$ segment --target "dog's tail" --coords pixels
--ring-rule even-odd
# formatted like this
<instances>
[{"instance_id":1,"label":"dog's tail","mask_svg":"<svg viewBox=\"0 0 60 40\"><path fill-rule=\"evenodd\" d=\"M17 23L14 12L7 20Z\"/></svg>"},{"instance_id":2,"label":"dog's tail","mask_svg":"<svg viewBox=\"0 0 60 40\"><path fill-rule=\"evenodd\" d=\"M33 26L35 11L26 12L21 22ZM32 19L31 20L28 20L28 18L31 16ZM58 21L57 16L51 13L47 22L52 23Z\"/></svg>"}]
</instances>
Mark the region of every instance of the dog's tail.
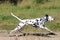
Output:
<instances>
[{"instance_id":1,"label":"dog's tail","mask_svg":"<svg viewBox=\"0 0 60 40\"><path fill-rule=\"evenodd\" d=\"M21 21L21 19L17 17L17 16L12 13L11 14L11 15L20 21Z\"/></svg>"}]
</instances>

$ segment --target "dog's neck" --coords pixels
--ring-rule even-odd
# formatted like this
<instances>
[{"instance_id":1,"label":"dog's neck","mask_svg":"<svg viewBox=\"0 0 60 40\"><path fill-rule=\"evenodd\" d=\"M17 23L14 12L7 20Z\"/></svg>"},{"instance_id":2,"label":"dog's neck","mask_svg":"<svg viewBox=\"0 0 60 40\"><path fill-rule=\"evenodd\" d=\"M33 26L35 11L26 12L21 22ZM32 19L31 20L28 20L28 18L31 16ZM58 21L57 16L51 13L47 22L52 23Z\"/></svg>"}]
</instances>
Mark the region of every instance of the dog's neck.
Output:
<instances>
[{"instance_id":1,"label":"dog's neck","mask_svg":"<svg viewBox=\"0 0 60 40\"><path fill-rule=\"evenodd\" d=\"M43 17L41 21L45 22L44 23L48 21L48 18L44 17Z\"/></svg>"}]
</instances>

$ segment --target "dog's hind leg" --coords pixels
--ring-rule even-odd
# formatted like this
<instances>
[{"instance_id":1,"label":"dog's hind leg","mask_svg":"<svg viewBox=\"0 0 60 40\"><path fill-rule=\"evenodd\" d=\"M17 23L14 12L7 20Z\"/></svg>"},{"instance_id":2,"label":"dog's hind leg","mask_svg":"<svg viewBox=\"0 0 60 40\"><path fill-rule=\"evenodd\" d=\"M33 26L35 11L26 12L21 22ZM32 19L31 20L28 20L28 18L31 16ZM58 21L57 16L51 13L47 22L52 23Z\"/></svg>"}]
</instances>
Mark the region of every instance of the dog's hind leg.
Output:
<instances>
[{"instance_id":1,"label":"dog's hind leg","mask_svg":"<svg viewBox=\"0 0 60 40\"><path fill-rule=\"evenodd\" d=\"M11 33L19 31L22 27L24 27L25 24L21 23L19 23L19 24L15 29L10 32Z\"/></svg>"},{"instance_id":2,"label":"dog's hind leg","mask_svg":"<svg viewBox=\"0 0 60 40\"><path fill-rule=\"evenodd\" d=\"M18 25L15 29L10 32L10 33L17 32L18 32L19 29L21 29L20 25L19 27Z\"/></svg>"}]
</instances>

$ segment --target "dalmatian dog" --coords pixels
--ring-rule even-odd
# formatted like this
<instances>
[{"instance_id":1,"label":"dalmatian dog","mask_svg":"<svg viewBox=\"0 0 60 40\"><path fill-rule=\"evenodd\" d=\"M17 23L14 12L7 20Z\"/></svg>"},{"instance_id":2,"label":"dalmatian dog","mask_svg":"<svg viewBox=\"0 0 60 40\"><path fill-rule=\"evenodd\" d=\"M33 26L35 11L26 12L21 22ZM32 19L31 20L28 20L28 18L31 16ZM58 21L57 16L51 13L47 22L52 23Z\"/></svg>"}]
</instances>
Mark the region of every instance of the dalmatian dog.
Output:
<instances>
[{"instance_id":1,"label":"dalmatian dog","mask_svg":"<svg viewBox=\"0 0 60 40\"><path fill-rule=\"evenodd\" d=\"M26 25L32 25L33 27L37 27L47 30L49 32L55 34L43 24L45 24L45 22L50 21L50 22L54 20L54 18L50 16L47 15L47 13L44 17L40 18L30 19L25 19L23 20L19 18L15 15L12 13L11 14L11 15L20 21L20 22L16 28L9 33L20 31L19 30Z\"/></svg>"}]
</instances>

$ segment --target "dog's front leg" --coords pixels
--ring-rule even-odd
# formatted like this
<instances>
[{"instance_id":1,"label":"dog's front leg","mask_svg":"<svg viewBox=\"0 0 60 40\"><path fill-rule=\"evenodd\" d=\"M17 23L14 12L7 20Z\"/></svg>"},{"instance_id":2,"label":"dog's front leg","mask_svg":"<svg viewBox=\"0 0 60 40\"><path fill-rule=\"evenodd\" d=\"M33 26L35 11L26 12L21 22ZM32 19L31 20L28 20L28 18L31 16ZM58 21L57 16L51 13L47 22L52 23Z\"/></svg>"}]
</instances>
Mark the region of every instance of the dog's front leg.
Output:
<instances>
[{"instance_id":1,"label":"dog's front leg","mask_svg":"<svg viewBox=\"0 0 60 40\"><path fill-rule=\"evenodd\" d=\"M39 27L46 30L51 33L52 33L52 31L46 27L44 26L46 25L40 25Z\"/></svg>"},{"instance_id":2,"label":"dog's front leg","mask_svg":"<svg viewBox=\"0 0 60 40\"><path fill-rule=\"evenodd\" d=\"M46 27L44 27L44 29L51 33L53 33L53 31L52 31Z\"/></svg>"},{"instance_id":3,"label":"dog's front leg","mask_svg":"<svg viewBox=\"0 0 60 40\"><path fill-rule=\"evenodd\" d=\"M55 33L43 25L40 25L39 27L48 31L49 33L50 34L55 35Z\"/></svg>"},{"instance_id":4,"label":"dog's front leg","mask_svg":"<svg viewBox=\"0 0 60 40\"><path fill-rule=\"evenodd\" d=\"M48 35L57 35L55 33L46 27L43 28L48 31L49 32L51 33L47 34Z\"/></svg>"}]
</instances>

